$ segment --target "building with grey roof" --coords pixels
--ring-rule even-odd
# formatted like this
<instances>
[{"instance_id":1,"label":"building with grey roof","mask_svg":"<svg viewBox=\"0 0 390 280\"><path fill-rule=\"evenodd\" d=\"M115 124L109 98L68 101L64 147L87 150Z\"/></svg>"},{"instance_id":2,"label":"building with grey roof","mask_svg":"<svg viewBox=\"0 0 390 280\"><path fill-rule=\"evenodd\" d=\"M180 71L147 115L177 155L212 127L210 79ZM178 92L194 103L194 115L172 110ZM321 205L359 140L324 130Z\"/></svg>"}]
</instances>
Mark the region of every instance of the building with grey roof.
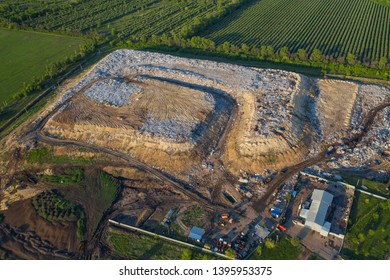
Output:
<instances>
[{"instance_id":1,"label":"building with grey roof","mask_svg":"<svg viewBox=\"0 0 390 280\"><path fill-rule=\"evenodd\" d=\"M323 190L314 189L312 196L312 201L309 209L301 209L300 216L305 219L304 225L319 233L324 236L327 236L330 230L331 222L325 221L328 210L331 205L333 199L333 195Z\"/></svg>"}]
</instances>

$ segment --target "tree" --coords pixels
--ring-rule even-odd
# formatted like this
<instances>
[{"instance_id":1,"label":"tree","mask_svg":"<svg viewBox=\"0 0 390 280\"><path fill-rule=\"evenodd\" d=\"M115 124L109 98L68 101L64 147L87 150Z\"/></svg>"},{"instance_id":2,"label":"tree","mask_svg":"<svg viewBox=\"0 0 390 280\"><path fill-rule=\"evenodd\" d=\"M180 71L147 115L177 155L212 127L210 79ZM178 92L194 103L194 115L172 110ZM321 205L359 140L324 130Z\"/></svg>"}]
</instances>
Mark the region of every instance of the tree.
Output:
<instances>
[{"instance_id":1,"label":"tree","mask_svg":"<svg viewBox=\"0 0 390 280\"><path fill-rule=\"evenodd\" d=\"M192 258L192 251L189 249L187 248L183 250L181 257L182 260L191 260Z\"/></svg>"},{"instance_id":2,"label":"tree","mask_svg":"<svg viewBox=\"0 0 390 280\"><path fill-rule=\"evenodd\" d=\"M384 69L386 68L386 65L388 61L387 57L381 57L379 61L379 69L383 70Z\"/></svg>"},{"instance_id":3,"label":"tree","mask_svg":"<svg viewBox=\"0 0 390 280\"><path fill-rule=\"evenodd\" d=\"M265 46L261 46L260 51L260 57L263 58L267 56L267 47Z\"/></svg>"},{"instance_id":4,"label":"tree","mask_svg":"<svg viewBox=\"0 0 390 280\"><path fill-rule=\"evenodd\" d=\"M287 46L285 46L281 48L279 52L279 55L282 60L289 60L290 58L290 54L289 50Z\"/></svg>"},{"instance_id":5,"label":"tree","mask_svg":"<svg viewBox=\"0 0 390 280\"><path fill-rule=\"evenodd\" d=\"M248 54L249 50L249 49L248 45L244 43L241 47L241 50L243 54Z\"/></svg>"},{"instance_id":6,"label":"tree","mask_svg":"<svg viewBox=\"0 0 390 280\"><path fill-rule=\"evenodd\" d=\"M234 258L236 257L236 253L232 248L228 248L225 252L225 255L230 258Z\"/></svg>"},{"instance_id":7,"label":"tree","mask_svg":"<svg viewBox=\"0 0 390 280\"><path fill-rule=\"evenodd\" d=\"M298 49L297 54L298 59L301 61L307 61L308 57L306 50L302 49Z\"/></svg>"},{"instance_id":8,"label":"tree","mask_svg":"<svg viewBox=\"0 0 390 280\"><path fill-rule=\"evenodd\" d=\"M262 254L262 249L263 247L262 246L258 246L256 249L256 254L259 256L263 255Z\"/></svg>"},{"instance_id":9,"label":"tree","mask_svg":"<svg viewBox=\"0 0 390 280\"><path fill-rule=\"evenodd\" d=\"M266 49L266 56L270 58L274 58L275 54L274 48L271 46L267 46Z\"/></svg>"},{"instance_id":10,"label":"tree","mask_svg":"<svg viewBox=\"0 0 390 280\"><path fill-rule=\"evenodd\" d=\"M337 58L337 62L340 64L345 64L345 57L341 56Z\"/></svg>"},{"instance_id":11,"label":"tree","mask_svg":"<svg viewBox=\"0 0 390 280\"><path fill-rule=\"evenodd\" d=\"M314 49L310 57L310 60L317 62L319 62L323 60L323 56L322 52L318 49Z\"/></svg>"},{"instance_id":12,"label":"tree","mask_svg":"<svg viewBox=\"0 0 390 280\"><path fill-rule=\"evenodd\" d=\"M275 248L276 245L275 244L272 240L268 239L267 238L265 242L265 246L267 249L271 249Z\"/></svg>"},{"instance_id":13,"label":"tree","mask_svg":"<svg viewBox=\"0 0 390 280\"><path fill-rule=\"evenodd\" d=\"M354 54L350 53L348 53L346 59L347 63L351 65L354 65L356 61L356 58Z\"/></svg>"},{"instance_id":14,"label":"tree","mask_svg":"<svg viewBox=\"0 0 390 280\"><path fill-rule=\"evenodd\" d=\"M223 52L227 53L231 52L230 51L231 44L229 42L225 42L222 44L222 48Z\"/></svg>"},{"instance_id":15,"label":"tree","mask_svg":"<svg viewBox=\"0 0 390 280\"><path fill-rule=\"evenodd\" d=\"M290 242L294 247L298 247L300 243L298 239L299 238L294 237L292 238L291 238Z\"/></svg>"},{"instance_id":16,"label":"tree","mask_svg":"<svg viewBox=\"0 0 390 280\"><path fill-rule=\"evenodd\" d=\"M365 238L363 234L361 232L360 234L359 232L358 237L359 242L364 242L365 240Z\"/></svg>"}]
</instances>

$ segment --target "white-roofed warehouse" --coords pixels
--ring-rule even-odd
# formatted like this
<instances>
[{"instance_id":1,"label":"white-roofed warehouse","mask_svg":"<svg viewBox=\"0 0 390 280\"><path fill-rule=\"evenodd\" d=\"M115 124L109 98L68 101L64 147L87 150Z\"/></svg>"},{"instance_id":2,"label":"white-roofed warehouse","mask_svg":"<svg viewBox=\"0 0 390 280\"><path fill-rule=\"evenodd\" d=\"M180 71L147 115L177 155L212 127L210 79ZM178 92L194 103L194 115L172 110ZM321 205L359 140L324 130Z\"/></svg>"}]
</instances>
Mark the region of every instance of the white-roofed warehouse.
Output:
<instances>
[{"instance_id":1,"label":"white-roofed warehouse","mask_svg":"<svg viewBox=\"0 0 390 280\"><path fill-rule=\"evenodd\" d=\"M309 210L305 215L305 226L306 226L318 232L323 236L327 236L330 230L331 223L326 221L325 221L328 210L331 205L333 199L333 195L323 190L314 189L312 196L312 201Z\"/></svg>"}]
</instances>

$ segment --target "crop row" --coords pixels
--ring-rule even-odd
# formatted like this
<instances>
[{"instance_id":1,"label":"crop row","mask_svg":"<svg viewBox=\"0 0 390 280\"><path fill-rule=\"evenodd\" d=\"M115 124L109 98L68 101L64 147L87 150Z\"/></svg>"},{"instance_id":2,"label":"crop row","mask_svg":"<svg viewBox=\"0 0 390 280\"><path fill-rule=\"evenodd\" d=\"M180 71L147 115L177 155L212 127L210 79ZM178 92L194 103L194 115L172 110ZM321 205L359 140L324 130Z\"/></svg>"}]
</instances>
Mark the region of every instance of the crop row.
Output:
<instances>
[{"instance_id":1,"label":"crop row","mask_svg":"<svg viewBox=\"0 0 390 280\"><path fill-rule=\"evenodd\" d=\"M336 56L344 56L350 52L361 58L372 60L377 60L381 57L390 55L389 44L390 7L385 7L368 0L358 0L354 1L344 0L331 0L327 1L319 0L263 0L255 2L251 5L238 10L208 29L202 34L220 44L226 41L236 45L246 44L251 47L258 47L264 45L271 45L277 50L287 45L290 50L295 52L301 48L306 49L309 53L316 49L320 49L323 53Z\"/></svg>"},{"instance_id":2,"label":"crop row","mask_svg":"<svg viewBox=\"0 0 390 280\"><path fill-rule=\"evenodd\" d=\"M122 38L135 34L148 36L153 35L159 35L173 31L179 32L181 26L193 20L197 17L201 18L202 16L206 14L216 6L211 3L199 4L195 2L188 4L184 3L173 3L169 6L168 4L156 11L151 11L147 13L140 14L139 16L135 15L134 16L133 20L123 27L121 31Z\"/></svg>"}]
</instances>

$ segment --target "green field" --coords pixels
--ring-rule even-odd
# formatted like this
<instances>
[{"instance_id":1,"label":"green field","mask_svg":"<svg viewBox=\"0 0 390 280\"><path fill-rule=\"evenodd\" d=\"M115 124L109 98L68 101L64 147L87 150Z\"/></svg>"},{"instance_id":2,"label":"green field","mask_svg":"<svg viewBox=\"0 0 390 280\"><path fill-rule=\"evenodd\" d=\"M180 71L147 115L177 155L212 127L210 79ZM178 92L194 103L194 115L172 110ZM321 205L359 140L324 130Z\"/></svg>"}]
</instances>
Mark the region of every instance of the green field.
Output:
<instances>
[{"instance_id":1,"label":"green field","mask_svg":"<svg viewBox=\"0 0 390 280\"><path fill-rule=\"evenodd\" d=\"M352 208L348 227L344 247L341 253L344 258L353 259L384 259L389 255L390 249L390 200L383 201L361 193L357 193Z\"/></svg>"},{"instance_id":2,"label":"green field","mask_svg":"<svg viewBox=\"0 0 390 280\"><path fill-rule=\"evenodd\" d=\"M52 150L47 147L43 146L36 149L32 149L27 153L26 158L27 163L39 165L47 163L50 164L73 164L75 165L80 164L91 165L95 162L93 158L88 158L73 156L64 155L58 156L53 154Z\"/></svg>"},{"instance_id":3,"label":"green field","mask_svg":"<svg viewBox=\"0 0 390 280\"><path fill-rule=\"evenodd\" d=\"M182 221L187 227L192 228L193 226L202 227L205 225L206 217L206 213L204 209L200 206L193 206L185 211L183 215Z\"/></svg>"},{"instance_id":4,"label":"green field","mask_svg":"<svg viewBox=\"0 0 390 280\"><path fill-rule=\"evenodd\" d=\"M5 25L11 23L18 26L51 31L58 31L70 33L88 33L96 31L105 35L117 36L123 39L131 35L146 35L144 36L167 34L186 34L193 31L192 26L198 25L207 18L211 17L220 12L227 6L238 1L234 0L161 0L108 0L104 1L96 0L73 1L73 2L57 0L53 1L28 1L4 0L3 13L0 6L0 24Z\"/></svg>"},{"instance_id":5,"label":"green field","mask_svg":"<svg viewBox=\"0 0 390 280\"><path fill-rule=\"evenodd\" d=\"M389 195L389 191L387 189L387 184L371 180L364 178L362 178L346 172L343 172L339 175L341 175L344 181L345 182L354 186L357 186L359 189L363 185L367 187L367 191L371 192L372 193L387 197Z\"/></svg>"},{"instance_id":6,"label":"green field","mask_svg":"<svg viewBox=\"0 0 390 280\"><path fill-rule=\"evenodd\" d=\"M336 56L345 56L350 52L363 60L373 60L377 61L382 57L390 57L390 7L386 7L369 0L358 0L354 1L346 0L292 0L288 1L282 0L258 0L240 9L226 17L213 26L204 31L203 35L213 40L219 44L227 41L237 46L246 43L249 47L271 45L277 50L285 46L294 52L301 48L311 53L316 47L324 54Z\"/></svg>"},{"instance_id":7,"label":"green field","mask_svg":"<svg viewBox=\"0 0 390 280\"><path fill-rule=\"evenodd\" d=\"M44 174L40 175L40 179L50 184L57 185L66 185L75 184L81 182L84 178L84 170L80 168L68 168L70 169L66 169L60 174L48 175Z\"/></svg>"},{"instance_id":8,"label":"green field","mask_svg":"<svg viewBox=\"0 0 390 280\"><path fill-rule=\"evenodd\" d=\"M259 245L256 250L250 258L250 260L297 260L302 250L301 244L300 246L298 241L294 240L294 241L286 237L282 237L276 244L274 241L267 240L263 245Z\"/></svg>"},{"instance_id":9,"label":"green field","mask_svg":"<svg viewBox=\"0 0 390 280\"><path fill-rule=\"evenodd\" d=\"M2 104L11 99L13 94L22 88L23 83L28 83L35 77L40 77L45 71L47 66L52 63L64 60L65 57L73 54L85 40L73 37L48 34L33 32L9 30L0 28L0 94L0 103Z\"/></svg>"},{"instance_id":10,"label":"green field","mask_svg":"<svg viewBox=\"0 0 390 280\"><path fill-rule=\"evenodd\" d=\"M109 242L116 253L123 257L133 259L144 259L167 260L193 259L197 260L218 259L214 255L206 254L199 251L168 242L164 240L137 233L125 233L121 231L112 231L109 235Z\"/></svg>"}]
</instances>

